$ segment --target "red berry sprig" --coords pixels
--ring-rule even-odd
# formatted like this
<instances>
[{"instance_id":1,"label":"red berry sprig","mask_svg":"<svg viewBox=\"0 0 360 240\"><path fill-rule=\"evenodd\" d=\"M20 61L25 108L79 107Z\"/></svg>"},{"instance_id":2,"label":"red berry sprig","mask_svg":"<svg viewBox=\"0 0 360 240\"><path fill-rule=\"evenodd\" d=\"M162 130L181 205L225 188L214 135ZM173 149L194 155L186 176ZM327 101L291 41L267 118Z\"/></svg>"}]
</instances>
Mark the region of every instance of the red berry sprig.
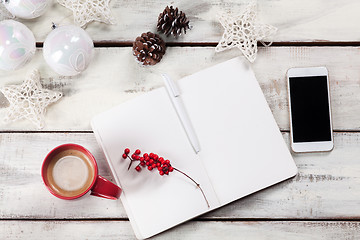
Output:
<instances>
[{"instance_id":1,"label":"red berry sprig","mask_svg":"<svg viewBox=\"0 0 360 240\"><path fill-rule=\"evenodd\" d=\"M130 156L129 157L130 151L129 147L128 149L127 147L122 155L123 159L129 158L130 162L128 167L128 171L129 170L133 162L138 162L138 163L135 168L136 171L139 172L142 170L142 167L146 167L149 171L153 171L152 170L157 168L159 175L163 176L164 175L169 175L170 172L176 171L182 174L191 180L200 190L206 202L208 207L210 208L209 202L208 201L202 189L198 183L192 178L188 175L176 168L171 165L170 160L166 160L162 157L160 157L156 154L152 153L148 154L149 153L144 153L141 157L141 151L138 149Z\"/></svg>"}]
</instances>

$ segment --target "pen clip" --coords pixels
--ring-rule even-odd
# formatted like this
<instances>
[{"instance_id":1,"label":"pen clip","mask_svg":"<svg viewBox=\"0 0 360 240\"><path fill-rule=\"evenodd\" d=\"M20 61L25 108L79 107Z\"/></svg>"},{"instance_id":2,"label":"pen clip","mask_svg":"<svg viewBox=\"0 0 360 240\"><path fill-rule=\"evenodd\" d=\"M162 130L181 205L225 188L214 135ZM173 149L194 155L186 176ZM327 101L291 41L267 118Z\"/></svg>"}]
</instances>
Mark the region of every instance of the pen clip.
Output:
<instances>
[{"instance_id":1,"label":"pen clip","mask_svg":"<svg viewBox=\"0 0 360 240\"><path fill-rule=\"evenodd\" d=\"M172 92L174 96L175 97L176 97L180 96L180 92L174 81L173 82L167 74L161 74L165 81L165 83L169 86L169 90L170 88Z\"/></svg>"}]
</instances>

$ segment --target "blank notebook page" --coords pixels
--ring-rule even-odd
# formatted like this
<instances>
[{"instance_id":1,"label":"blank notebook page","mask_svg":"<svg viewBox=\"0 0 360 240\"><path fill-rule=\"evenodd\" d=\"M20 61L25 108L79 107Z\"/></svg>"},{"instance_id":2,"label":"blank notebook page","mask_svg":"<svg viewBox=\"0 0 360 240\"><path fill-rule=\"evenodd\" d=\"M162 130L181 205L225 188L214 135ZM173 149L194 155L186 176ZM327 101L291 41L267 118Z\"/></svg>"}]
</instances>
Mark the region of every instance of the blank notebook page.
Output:
<instances>
[{"instance_id":1,"label":"blank notebook page","mask_svg":"<svg viewBox=\"0 0 360 240\"><path fill-rule=\"evenodd\" d=\"M238 57L190 76L178 81L181 95L199 140L201 148L199 155L203 162L218 198L222 205L286 179L296 174L297 169L294 163L257 81L249 65Z\"/></svg>"},{"instance_id":2,"label":"blank notebook page","mask_svg":"<svg viewBox=\"0 0 360 240\"><path fill-rule=\"evenodd\" d=\"M132 165L131 169L127 170L130 161L122 159L123 150L127 147L134 151L138 148L149 153L154 152L170 160L173 166L185 172L201 184L211 205L218 207L219 203L213 191L202 163L191 147L184 131L165 89L161 88L145 94L97 116L93 119L92 124L95 133L105 153L117 183L122 187L123 191L121 198L134 228L138 238L146 238L169 228L205 212L209 210L199 189L186 177L174 171L168 176L160 176L157 169L150 171L143 167L140 173L134 169L136 165Z\"/></svg>"}]
</instances>

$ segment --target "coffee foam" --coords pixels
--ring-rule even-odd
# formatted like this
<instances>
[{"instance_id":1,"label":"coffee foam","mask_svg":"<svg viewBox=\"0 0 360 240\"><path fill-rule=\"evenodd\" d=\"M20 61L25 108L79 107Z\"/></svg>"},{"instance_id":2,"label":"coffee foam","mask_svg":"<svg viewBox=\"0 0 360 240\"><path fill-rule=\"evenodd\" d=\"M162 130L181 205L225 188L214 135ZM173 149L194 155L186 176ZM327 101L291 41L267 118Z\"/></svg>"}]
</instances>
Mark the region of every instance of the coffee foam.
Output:
<instances>
[{"instance_id":1,"label":"coffee foam","mask_svg":"<svg viewBox=\"0 0 360 240\"><path fill-rule=\"evenodd\" d=\"M67 191L73 191L81 189L86 183L88 179L89 175L89 171L87 166L82 159L76 156L65 156L57 161L53 168L52 173L55 184L60 188Z\"/></svg>"},{"instance_id":2,"label":"coffee foam","mask_svg":"<svg viewBox=\"0 0 360 240\"><path fill-rule=\"evenodd\" d=\"M65 150L58 153L50 160L47 170L47 177L49 185L57 194L67 197L73 197L81 194L85 192L91 185L93 181L95 173L94 165L87 155L78 150L70 149L69 150Z\"/></svg>"}]
</instances>

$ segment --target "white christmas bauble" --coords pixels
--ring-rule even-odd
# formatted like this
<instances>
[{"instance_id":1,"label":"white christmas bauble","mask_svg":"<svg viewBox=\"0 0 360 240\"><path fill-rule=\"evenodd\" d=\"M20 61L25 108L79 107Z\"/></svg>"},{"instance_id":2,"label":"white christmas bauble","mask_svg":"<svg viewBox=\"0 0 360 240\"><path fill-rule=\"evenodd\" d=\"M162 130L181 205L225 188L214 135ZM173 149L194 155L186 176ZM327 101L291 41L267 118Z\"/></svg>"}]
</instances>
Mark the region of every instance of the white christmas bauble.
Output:
<instances>
[{"instance_id":1,"label":"white christmas bauble","mask_svg":"<svg viewBox=\"0 0 360 240\"><path fill-rule=\"evenodd\" d=\"M0 69L5 70L15 70L22 67L31 60L36 50L36 42L33 33L23 24L19 22L12 20L5 20L0 22Z\"/></svg>"},{"instance_id":2,"label":"white christmas bauble","mask_svg":"<svg viewBox=\"0 0 360 240\"><path fill-rule=\"evenodd\" d=\"M55 28L47 37L45 40L43 48L43 53L45 60L52 69L56 72L61 75L68 76L74 76L79 74L87 68L91 60L94 46L92 40L88 34L81 28L73 25L63 26Z\"/></svg>"},{"instance_id":3,"label":"white christmas bauble","mask_svg":"<svg viewBox=\"0 0 360 240\"><path fill-rule=\"evenodd\" d=\"M4 1L4 5L7 9L8 11L14 15L19 18L28 19L32 19L41 16L46 10L48 5L50 5L51 0L2 0Z\"/></svg>"}]
</instances>

